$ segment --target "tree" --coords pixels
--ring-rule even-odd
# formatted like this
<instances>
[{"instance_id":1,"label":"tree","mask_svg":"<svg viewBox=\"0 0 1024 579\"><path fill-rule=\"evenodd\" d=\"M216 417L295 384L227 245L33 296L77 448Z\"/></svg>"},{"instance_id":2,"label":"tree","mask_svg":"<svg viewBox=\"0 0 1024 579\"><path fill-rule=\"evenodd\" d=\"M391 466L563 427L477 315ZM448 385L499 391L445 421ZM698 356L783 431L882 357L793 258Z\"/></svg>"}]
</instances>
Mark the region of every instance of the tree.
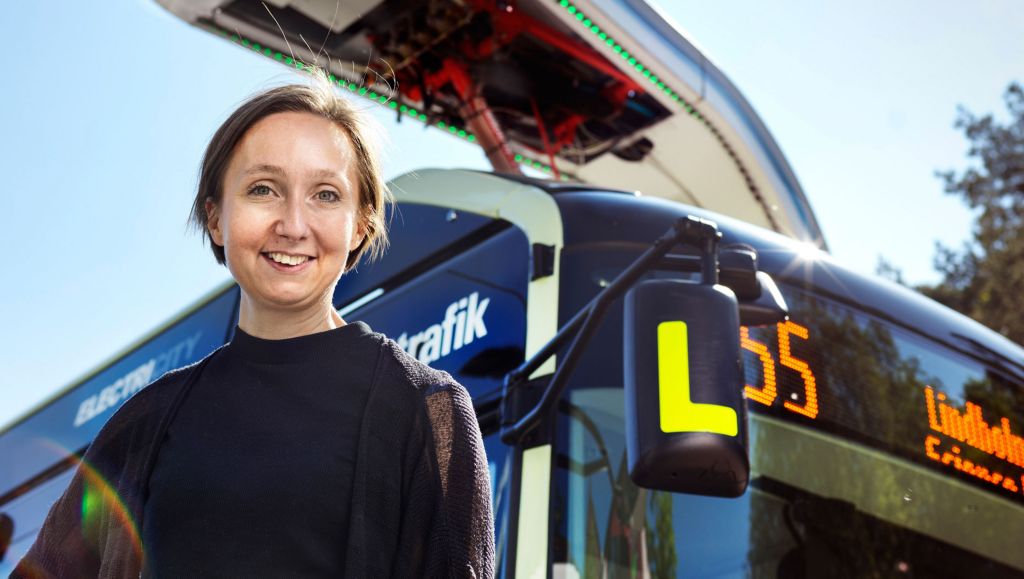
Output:
<instances>
[{"instance_id":1,"label":"tree","mask_svg":"<svg viewBox=\"0 0 1024 579\"><path fill-rule=\"evenodd\" d=\"M935 286L917 286L918 291L973 318L1019 344L1024 344L1024 237L1021 233L1024 222L1024 89L1019 82L1012 82L1003 94L1010 120L1003 125L990 114L979 117L960 106L954 127L963 131L970 144L967 157L978 162L959 174L952 170L936 173L943 182L946 193L960 196L970 208L979 211L971 238L959 251L937 243L934 266L944 278Z\"/></svg>"}]
</instances>

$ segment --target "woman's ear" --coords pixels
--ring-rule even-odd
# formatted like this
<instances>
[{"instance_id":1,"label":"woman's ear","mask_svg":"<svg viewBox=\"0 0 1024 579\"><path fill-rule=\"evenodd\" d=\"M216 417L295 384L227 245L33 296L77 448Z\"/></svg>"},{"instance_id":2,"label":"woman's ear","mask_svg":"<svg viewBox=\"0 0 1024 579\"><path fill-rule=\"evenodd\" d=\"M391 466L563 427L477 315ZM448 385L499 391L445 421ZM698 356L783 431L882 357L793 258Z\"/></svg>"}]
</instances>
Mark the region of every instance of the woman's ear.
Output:
<instances>
[{"instance_id":1,"label":"woman's ear","mask_svg":"<svg viewBox=\"0 0 1024 579\"><path fill-rule=\"evenodd\" d=\"M215 244L219 246L223 247L223 233L221 227L219 206L208 196L205 202L205 208L207 216L207 228Z\"/></svg>"},{"instance_id":2,"label":"woman's ear","mask_svg":"<svg viewBox=\"0 0 1024 579\"><path fill-rule=\"evenodd\" d=\"M365 219L360 219L353 233L353 237L350 241L350 247L353 251L360 248L365 240L367 228L367 224Z\"/></svg>"}]
</instances>

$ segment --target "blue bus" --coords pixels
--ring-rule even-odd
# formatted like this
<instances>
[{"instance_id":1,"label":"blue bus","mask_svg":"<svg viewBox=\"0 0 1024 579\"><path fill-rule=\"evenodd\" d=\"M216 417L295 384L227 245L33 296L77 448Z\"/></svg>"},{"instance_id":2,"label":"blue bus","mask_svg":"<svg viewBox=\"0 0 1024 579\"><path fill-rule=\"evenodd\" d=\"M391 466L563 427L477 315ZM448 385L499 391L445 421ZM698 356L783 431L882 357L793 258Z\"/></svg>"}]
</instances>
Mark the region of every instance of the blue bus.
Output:
<instances>
[{"instance_id":1,"label":"blue bus","mask_svg":"<svg viewBox=\"0 0 1024 579\"><path fill-rule=\"evenodd\" d=\"M357 2L338 17L335 2L273 2L277 25L260 2L231 0L190 3L160 0L172 13L255 54L298 68L313 59L295 39L336 35L324 46L343 67L330 71L339 88L459 138L489 145L495 172L427 168L392 179L391 249L383 261L361 265L339 283L333 303L346 320L363 320L424 362L449 372L472 394L490 465L500 577L1024 577L1024 555L1016 544L1024 532L1024 350L994 332L904 287L852 272L830 258L809 204L765 126L723 74L642 0L495 2ZM740 393L748 469L738 496L676 492L635 483L628 344L633 341L628 300L614 299L579 349L559 340L585 312L657 245L661 235L686 219L715 224L721 244L748 254L783 315L756 315L743 302L733 332L741 369L733 388ZM239 289L228 283L0 432L0 539L4 539L0 572L8 572L32 543L49 507L66 486L91 438L119 404L167 370L196 360L227 341L237 319ZM679 244L657 266L638 273L637 283L670 281L695 285L703 273L686 267L696 254ZM528 435L508 436L524 407L546 396L568 359L575 365ZM395 65L393 74L423 77L395 93L382 71L348 66L370 47ZM468 85L479 117L493 119L498 130L464 120ZM444 68L452 55L469 65ZM523 166L545 176L523 176Z\"/></svg>"}]
</instances>

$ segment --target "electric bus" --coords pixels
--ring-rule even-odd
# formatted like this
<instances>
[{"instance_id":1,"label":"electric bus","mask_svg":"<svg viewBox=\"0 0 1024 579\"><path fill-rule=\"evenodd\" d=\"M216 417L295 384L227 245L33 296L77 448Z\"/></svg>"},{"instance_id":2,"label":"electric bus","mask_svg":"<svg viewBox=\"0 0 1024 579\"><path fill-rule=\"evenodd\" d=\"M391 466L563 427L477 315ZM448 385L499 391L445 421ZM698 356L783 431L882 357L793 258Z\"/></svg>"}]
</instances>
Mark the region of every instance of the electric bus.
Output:
<instances>
[{"instance_id":1,"label":"electric bus","mask_svg":"<svg viewBox=\"0 0 1024 579\"><path fill-rule=\"evenodd\" d=\"M285 38L334 36L323 48L345 66L330 72L339 89L392 108L395 115L485 146L495 172L429 168L394 178L390 253L376 264L361 264L339 282L333 303L344 318L364 321L425 363L449 372L472 394L490 466L499 577L1024 577L1024 446L1024 349L981 325L899 285L853 272L830 258L809 204L771 136L738 91L690 42L641 0L598 1L332 2L275 0L271 9L247 0L160 1L170 12L259 56L302 68L315 54L290 53ZM731 475L737 492L672 492L672 485L638 484L640 467L634 451L646 417L636 406L645 394L632 377L639 371L637 309L673 309L687 300L644 302L623 286L666 283L687 289L720 275L739 318L706 314L734 344L691 336L690 375L704 371L699 355L735 347L738 374L725 385L741 398L737 411L745 462L742 469L704 469L701 476ZM195 361L227 341L237 320L239 288L232 282L211 293L0 432L0 572L9 572L32 543L50 506L72 477L77 459L115 408L165 371ZM662 242L681 223L701 223L720 235L718 268L692 267L709 256L697 246ZM392 64L392 73L347 65L371 48ZM400 75L401 92L392 92L386 74ZM523 166L546 174L546 178L523 176ZM690 406L712 406L695 394Z\"/></svg>"}]
</instances>

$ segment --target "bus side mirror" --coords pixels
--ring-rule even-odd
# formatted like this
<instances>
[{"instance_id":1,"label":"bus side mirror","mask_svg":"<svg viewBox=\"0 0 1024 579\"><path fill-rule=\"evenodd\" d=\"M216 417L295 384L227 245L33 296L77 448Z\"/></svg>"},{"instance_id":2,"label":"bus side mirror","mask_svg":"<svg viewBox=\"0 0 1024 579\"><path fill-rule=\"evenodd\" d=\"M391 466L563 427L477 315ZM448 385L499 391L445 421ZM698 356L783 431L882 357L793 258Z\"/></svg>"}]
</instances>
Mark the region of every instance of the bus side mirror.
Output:
<instances>
[{"instance_id":1,"label":"bus side mirror","mask_svg":"<svg viewBox=\"0 0 1024 579\"><path fill-rule=\"evenodd\" d=\"M640 282L626 293L624 303L624 376L627 446L630 477L638 486L651 489L724 497L738 497L745 491L749 478L746 407L744 402L739 330L739 310L735 293L723 285L671 279L655 279Z\"/></svg>"}]
</instances>

